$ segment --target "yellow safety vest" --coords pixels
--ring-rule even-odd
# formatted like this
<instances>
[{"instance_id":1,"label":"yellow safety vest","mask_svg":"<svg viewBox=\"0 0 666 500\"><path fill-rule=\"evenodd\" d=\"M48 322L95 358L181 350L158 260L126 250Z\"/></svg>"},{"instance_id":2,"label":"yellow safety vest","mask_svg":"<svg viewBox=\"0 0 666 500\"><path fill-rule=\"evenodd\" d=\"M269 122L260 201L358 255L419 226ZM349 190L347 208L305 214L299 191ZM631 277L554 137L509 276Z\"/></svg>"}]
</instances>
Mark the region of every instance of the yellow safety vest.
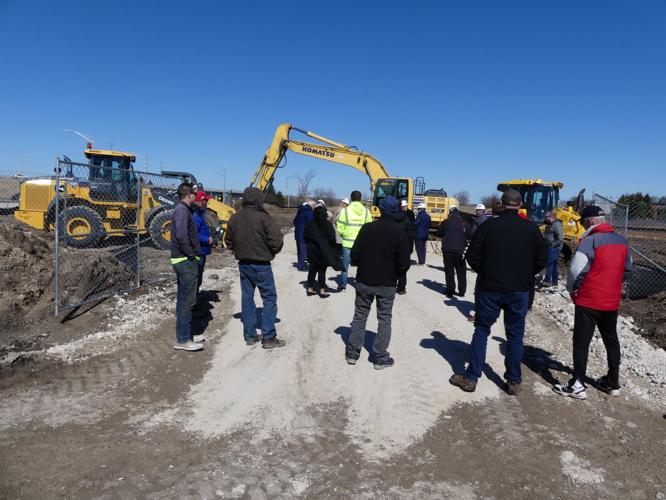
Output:
<instances>
[{"instance_id":1,"label":"yellow safety vest","mask_svg":"<svg viewBox=\"0 0 666 500\"><path fill-rule=\"evenodd\" d=\"M343 248L352 248L355 240L362 226L372 220L372 216L369 210L363 206L364 212L358 214L353 210L349 210L352 206L350 205L341 212L336 223L336 228L340 235L341 235ZM357 203L361 204L359 202L352 202L352 204Z\"/></svg>"}]
</instances>

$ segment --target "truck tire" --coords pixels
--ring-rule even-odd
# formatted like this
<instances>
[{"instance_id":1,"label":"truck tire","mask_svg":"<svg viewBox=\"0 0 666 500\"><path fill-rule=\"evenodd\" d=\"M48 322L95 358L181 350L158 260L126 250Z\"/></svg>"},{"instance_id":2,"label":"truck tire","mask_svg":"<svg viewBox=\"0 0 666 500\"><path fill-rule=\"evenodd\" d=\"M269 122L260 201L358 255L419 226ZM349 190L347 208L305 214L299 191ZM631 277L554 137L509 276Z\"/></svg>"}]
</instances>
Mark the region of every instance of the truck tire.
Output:
<instances>
[{"instance_id":1,"label":"truck tire","mask_svg":"<svg viewBox=\"0 0 666 500\"><path fill-rule=\"evenodd\" d=\"M171 242L170 229L173 212L173 208L169 210L163 210L153 217L149 225L149 234L154 246L159 249L166 250L170 248Z\"/></svg>"},{"instance_id":2,"label":"truck tire","mask_svg":"<svg viewBox=\"0 0 666 500\"><path fill-rule=\"evenodd\" d=\"M106 236L101 216L96 211L89 207L85 206L74 206L66 209L59 217L59 228L60 236L68 246L76 248L90 248L99 246Z\"/></svg>"}]
</instances>

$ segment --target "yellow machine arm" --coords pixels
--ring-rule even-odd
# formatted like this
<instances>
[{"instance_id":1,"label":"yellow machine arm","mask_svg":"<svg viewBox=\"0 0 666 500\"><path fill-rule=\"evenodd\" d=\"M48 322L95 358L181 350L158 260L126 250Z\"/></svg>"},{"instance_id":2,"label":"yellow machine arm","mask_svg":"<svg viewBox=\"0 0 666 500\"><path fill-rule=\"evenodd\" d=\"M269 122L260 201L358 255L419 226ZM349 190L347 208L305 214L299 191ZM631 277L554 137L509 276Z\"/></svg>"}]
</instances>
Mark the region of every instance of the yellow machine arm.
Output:
<instances>
[{"instance_id":1,"label":"yellow machine arm","mask_svg":"<svg viewBox=\"0 0 666 500\"><path fill-rule=\"evenodd\" d=\"M299 154L350 166L364 173L370 178L372 192L378 179L391 177L380 161L369 154L359 151L354 148L333 141L311 132L293 127L289 124L281 124L277 128L272 142L251 181L250 185L265 191L271 183L277 169L288 149ZM291 129L329 145L314 144L288 139Z\"/></svg>"}]
</instances>

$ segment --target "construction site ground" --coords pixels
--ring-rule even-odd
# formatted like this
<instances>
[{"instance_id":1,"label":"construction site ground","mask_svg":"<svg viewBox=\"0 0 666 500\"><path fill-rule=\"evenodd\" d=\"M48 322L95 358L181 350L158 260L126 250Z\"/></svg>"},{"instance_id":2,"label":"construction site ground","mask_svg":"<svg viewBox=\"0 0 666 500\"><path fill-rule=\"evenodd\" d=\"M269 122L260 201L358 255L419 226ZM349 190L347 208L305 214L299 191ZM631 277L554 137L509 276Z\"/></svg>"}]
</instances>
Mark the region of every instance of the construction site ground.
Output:
<instances>
[{"instance_id":1,"label":"construction site ground","mask_svg":"<svg viewBox=\"0 0 666 500\"><path fill-rule=\"evenodd\" d=\"M206 349L198 353L174 352L175 288L172 282L112 298L63 322L41 316L4 329L0 344L0 498L459 498L663 498L666 493L666 353L641 337L638 322L624 316L619 323L623 354L621 398L612 398L590 387L586 402L555 396L550 384L570 377L572 307L562 287L539 292L527 322L523 393L513 398L502 390L504 335L501 319L493 329L488 346L488 367L474 394L464 393L447 383L451 373L463 370L474 326L466 320L473 301L474 274L470 272L467 296L447 300L441 258L430 247L427 265L410 269L407 295L396 297L390 351L396 361L395 368L374 371L366 349L356 367L345 364L344 347L353 313L354 289L323 299L304 295L305 274L296 270L294 236L286 234L284 249L273 264L279 294L277 331L288 343L284 349L268 351L243 344L237 269L229 253L217 253L209 261L203 286L211 315L195 321L194 332L207 334ZM604 374L605 352L598 337L591 346L590 377ZM370 346L378 322L370 317L366 347ZM653 308L663 313L663 298L654 298Z\"/></svg>"}]
</instances>

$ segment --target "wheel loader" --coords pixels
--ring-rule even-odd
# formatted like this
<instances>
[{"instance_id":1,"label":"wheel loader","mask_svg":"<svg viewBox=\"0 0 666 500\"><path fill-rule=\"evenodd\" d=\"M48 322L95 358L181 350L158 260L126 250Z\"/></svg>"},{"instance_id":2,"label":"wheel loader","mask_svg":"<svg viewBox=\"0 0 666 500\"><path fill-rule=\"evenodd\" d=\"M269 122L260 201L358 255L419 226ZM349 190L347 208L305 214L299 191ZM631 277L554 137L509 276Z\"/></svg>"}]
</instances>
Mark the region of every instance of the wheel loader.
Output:
<instances>
[{"instance_id":1,"label":"wheel loader","mask_svg":"<svg viewBox=\"0 0 666 500\"><path fill-rule=\"evenodd\" d=\"M156 179L166 176L197 185L196 178L188 172L164 172L157 174L134 171L135 157L132 153L92 149L90 143L84 152L89 164L77 164L67 159L58 161L59 183L56 187L57 177L30 179L21 183L19 197L19 207L14 213L15 218L35 228L53 231L57 225L67 245L76 248L99 247L107 238L114 239L136 234L137 228L141 237L149 237L156 248L167 249L170 244L170 228L172 210L177 200L175 187L160 187L153 184ZM219 239L234 209L212 198L208 203L206 219ZM75 169L87 173L85 178L75 175Z\"/></svg>"}]
</instances>

